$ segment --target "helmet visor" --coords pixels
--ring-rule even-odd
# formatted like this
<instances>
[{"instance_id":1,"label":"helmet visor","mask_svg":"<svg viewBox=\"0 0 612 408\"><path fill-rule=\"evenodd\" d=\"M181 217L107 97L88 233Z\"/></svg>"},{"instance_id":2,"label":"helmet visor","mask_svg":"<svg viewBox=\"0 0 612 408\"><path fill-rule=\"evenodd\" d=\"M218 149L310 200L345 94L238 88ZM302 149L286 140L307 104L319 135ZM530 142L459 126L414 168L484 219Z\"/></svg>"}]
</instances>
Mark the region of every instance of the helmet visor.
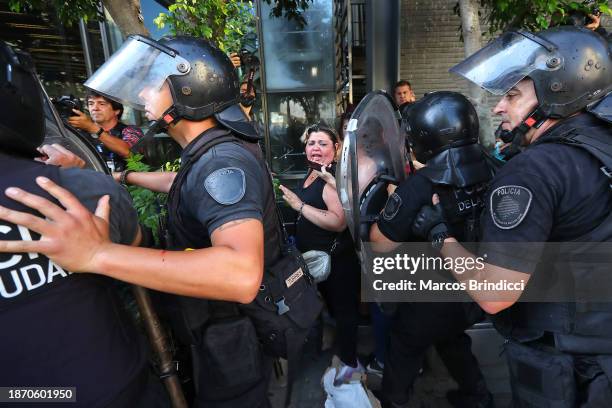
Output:
<instances>
[{"instance_id":1,"label":"helmet visor","mask_svg":"<svg viewBox=\"0 0 612 408\"><path fill-rule=\"evenodd\" d=\"M188 61L180 56L173 50L144 37L134 36L127 39L117 52L94 73L84 84L88 88L111 99L138 110L143 111L145 102L142 96L147 92L159 90L169 76L174 75L186 75L190 69L190 65Z\"/></svg>"},{"instance_id":2,"label":"helmet visor","mask_svg":"<svg viewBox=\"0 0 612 408\"><path fill-rule=\"evenodd\" d=\"M546 70L551 71L561 66L561 60L556 51L555 45L530 33L521 31L515 32L511 31L504 33L494 41L460 63L451 68L450 71L463 77L496 95L504 95L516 84L535 70Z\"/></svg>"}]
</instances>

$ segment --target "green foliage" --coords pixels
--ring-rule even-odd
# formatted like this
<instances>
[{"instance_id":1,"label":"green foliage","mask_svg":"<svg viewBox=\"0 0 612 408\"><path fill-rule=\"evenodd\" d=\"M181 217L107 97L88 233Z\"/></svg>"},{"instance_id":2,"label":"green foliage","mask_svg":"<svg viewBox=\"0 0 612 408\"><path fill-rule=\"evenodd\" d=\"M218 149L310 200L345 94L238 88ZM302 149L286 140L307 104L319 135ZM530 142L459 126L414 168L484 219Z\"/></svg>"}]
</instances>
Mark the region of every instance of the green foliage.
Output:
<instances>
[{"instance_id":1,"label":"green foliage","mask_svg":"<svg viewBox=\"0 0 612 408\"><path fill-rule=\"evenodd\" d=\"M277 200L281 198L283 194L279 187L281 184L280 180L276 177L274 177L272 178L273 184L273 188L275 199L277 199Z\"/></svg>"},{"instance_id":2,"label":"green foliage","mask_svg":"<svg viewBox=\"0 0 612 408\"><path fill-rule=\"evenodd\" d=\"M131 195L133 200L133 204L137 211L140 223L152 230L155 242L159 244L158 227L162 218L166 216L166 211L165 206L167 198L167 194L163 193L158 193L136 186L128 186L128 190ZM130 156L127 160L127 169L139 172L145 172L154 171L150 166L142 162L143 156L139 154ZM180 158L174 161L165 163L159 171L178 171L180 164Z\"/></svg>"},{"instance_id":3,"label":"green foliage","mask_svg":"<svg viewBox=\"0 0 612 408\"><path fill-rule=\"evenodd\" d=\"M31 12L36 11L41 12L57 13L60 22L68 26L78 23L81 18L86 22L90 20L103 20L104 16L98 7L99 2L96 0L73 0L69 1L63 0L9 0L8 4L12 12Z\"/></svg>"},{"instance_id":4,"label":"green foliage","mask_svg":"<svg viewBox=\"0 0 612 408\"><path fill-rule=\"evenodd\" d=\"M167 13L161 13L154 21L159 28L169 27L173 35L181 34L204 38L214 42L223 52L236 51L241 48L241 41L246 34L255 31L255 20L254 9L252 1L234 0L177 0L174 4L170 5Z\"/></svg>"},{"instance_id":5,"label":"green foliage","mask_svg":"<svg viewBox=\"0 0 612 408\"><path fill-rule=\"evenodd\" d=\"M610 8L607 0L572 1L564 0L481 0L481 6L485 8L485 19L489 26L489 33L494 33L506 30L512 27L538 31L557 25L565 21L571 12L576 11L586 14L592 14L598 11L604 14L612 15Z\"/></svg>"},{"instance_id":6,"label":"green foliage","mask_svg":"<svg viewBox=\"0 0 612 408\"><path fill-rule=\"evenodd\" d=\"M306 22L301 13L308 8L310 3L315 0L275 0L274 6L271 10L270 14L275 17L279 18L283 16L289 20L295 20L298 24L298 26L303 28L306 24ZM271 4L271 0L264 0L267 4Z\"/></svg>"}]
</instances>

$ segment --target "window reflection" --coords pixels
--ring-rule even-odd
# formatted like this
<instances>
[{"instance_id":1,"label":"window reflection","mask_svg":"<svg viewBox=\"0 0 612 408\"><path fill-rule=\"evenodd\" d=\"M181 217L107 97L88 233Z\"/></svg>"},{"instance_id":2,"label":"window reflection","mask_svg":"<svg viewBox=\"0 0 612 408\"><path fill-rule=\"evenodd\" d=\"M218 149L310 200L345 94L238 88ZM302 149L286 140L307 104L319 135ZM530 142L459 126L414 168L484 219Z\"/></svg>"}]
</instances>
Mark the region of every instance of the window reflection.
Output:
<instances>
[{"instance_id":1,"label":"window reflection","mask_svg":"<svg viewBox=\"0 0 612 408\"><path fill-rule=\"evenodd\" d=\"M270 17L271 5L262 2L262 21L264 36L267 91L304 89L332 90L334 86L334 56L333 51L334 37L332 21L332 1L314 0L303 14L307 24L304 28L298 28L295 22L284 18L276 18Z\"/></svg>"},{"instance_id":2,"label":"window reflection","mask_svg":"<svg viewBox=\"0 0 612 408\"><path fill-rule=\"evenodd\" d=\"M296 94L268 94L269 114L270 145L272 162L272 171L281 177L303 174L306 170L304 147L300 140L301 135L307 126L322 120L333 126L335 101L335 94L331 92L307 92Z\"/></svg>"}]
</instances>

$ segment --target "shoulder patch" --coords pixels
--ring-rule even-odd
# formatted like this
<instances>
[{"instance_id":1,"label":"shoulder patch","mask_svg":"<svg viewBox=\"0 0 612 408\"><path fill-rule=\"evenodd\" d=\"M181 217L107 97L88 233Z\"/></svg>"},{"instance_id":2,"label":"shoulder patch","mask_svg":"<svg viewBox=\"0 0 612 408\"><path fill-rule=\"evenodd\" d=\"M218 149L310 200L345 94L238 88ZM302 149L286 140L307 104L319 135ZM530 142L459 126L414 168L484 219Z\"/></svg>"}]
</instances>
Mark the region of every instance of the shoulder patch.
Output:
<instances>
[{"instance_id":1,"label":"shoulder patch","mask_svg":"<svg viewBox=\"0 0 612 408\"><path fill-rule=\"evenodd\" d=\"M388 221L392 220L397 214L402 204L402 199L398 194L394 192L389 197L383 211L382 215L384 220Z\"/></svg>"},{"instance_id":2,"label":"shoulder patch","mask_svg":"<svg viewBox=\"0 0 612 408\"><path fill-rule=\"evenodd\" d=\"M214 200L220 204L225 205L229 205L234 204L240 201L244 195L246 190L245 175L243 170L235 167L228 167L216 170L207 176L204 183L205 189Z\"/></svg>"},{"instance_id":3,"label":"shoulder patch","mask_svg":"<svg viewBox=\"0 0 612 408\"><path fill-rule=\"evenodd\" d=\"M532 200L532 194L530 190L521 186L511 185L507 185L496 188L490 195L490 213L493 221L496 226L501 229L512 229L520 224L528 213Z\"/></svg>"}]
</instances>

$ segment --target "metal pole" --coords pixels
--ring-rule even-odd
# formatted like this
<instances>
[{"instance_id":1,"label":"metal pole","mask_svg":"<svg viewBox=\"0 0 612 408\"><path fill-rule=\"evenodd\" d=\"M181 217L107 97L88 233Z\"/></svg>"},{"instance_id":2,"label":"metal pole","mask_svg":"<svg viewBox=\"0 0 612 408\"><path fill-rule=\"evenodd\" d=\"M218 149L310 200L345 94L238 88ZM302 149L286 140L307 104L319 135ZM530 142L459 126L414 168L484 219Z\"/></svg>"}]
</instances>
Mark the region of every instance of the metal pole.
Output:
<instances>
[{"instance_id":1,"label":"metal pole","mask_svg":"<svg viewBox=\"0 0 612 408\"><path fill-rule=\"evenodd\" d=\"M110 57L111 53L109 32L108 29L108 25L106 21L105 9L103 4L101 0L98 5L99 12L101 16L104 16L104 19L99 22L99 26L100 30L102 47L103 51L104 59L106 62Z\"/></svg>"},{"instance_id":2,"label":"metal pole","mask_svg":"<svg viewBox=\"0 0 612 408\"><path fill-rule=\"evenodd\" d=\"M91 52L91 44L85 21L81 18L79 21L79 29L83 50L87 76L90 77L93 73L93 60Z\"/></svg>"},{"instance_id":3,"label":"metal pole","mask_svg":"<svg viewBox=\"0 0 612 408\"><path fill-rule=\"evenodd\" d=\"M353 25L352 18L352 7L351 0L347 0L347 38L348 51L347 62L349 67L348 70L348 85L349 89L348 98L348 103L352 105L353 103L353 78L352 55L353 40L352 35L353 31L352 26Z\"/></svg>"},{"instance_id":4,"label":"metal pole","mask_svg":"<svg viewBox=\"0 0 612 408\"><path fill-rule=\"evenodd\" d=\"M104 57L105 61L109 59L111 54L110 45L109 39L108 26L106 22L100 21L102 22L99 22L103 52Z\"/></svg>"},{"instance_id":5,"label":"metal pole","mask_svg":"<svg viewBox=\"0 0 612 408\"><path fill-rule=\"evenodd\" d=\"M269 164L270 167L273 171L271 159L271 145L269 127L270 125L267 99L268 95L267 96L266 74L264 52L264 40L261 16L261 0L256 1L257 18L257 31L259 47L258 54L259 52L260 68L260 76L262 100L262 107L264 119L264 139L266 160Z\"/></svg>"},{"instance_id":6,"label":"metal pole","mask_svg":"<svg viewBox=\"0 0 612 408\"><path fill-rule=\"evenodd\" d=\"M140 310L147 333L153 349L159 359L159 367L162 379L170 397L173 408L187 408L188 406L183 393L176 370L169 344L158 317L154 309L149 295L147 290L139 286L133 285L132 287L134 295Z\"/></svg>"}]
</instances>

